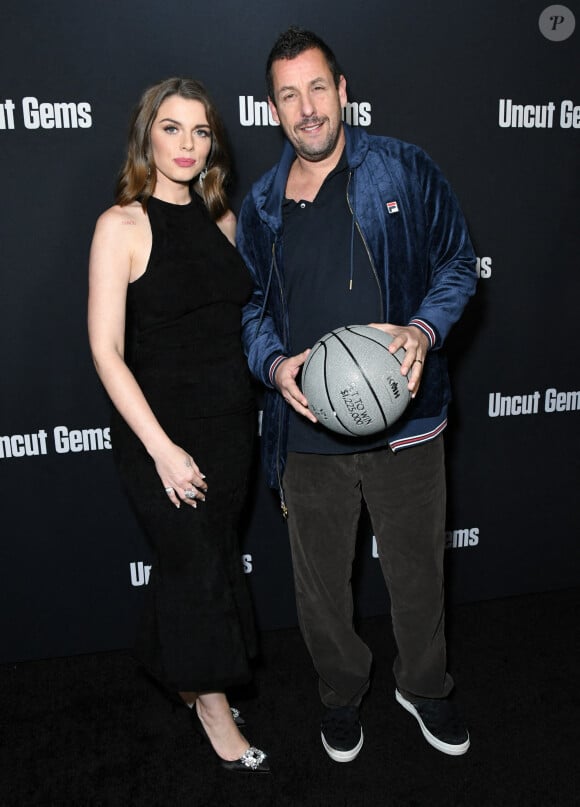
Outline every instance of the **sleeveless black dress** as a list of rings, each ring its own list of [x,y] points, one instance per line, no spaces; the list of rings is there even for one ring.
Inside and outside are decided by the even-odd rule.
[[[165,686],[177,691],[221,691],[250,679],[249,659],[255,654],[255,633],[251,606],[242,567],[237,530],[248,484],[256,424],[253,393],[240,338],[241,307],[251,294],[251,280],[241,257],[210,218],[203,201],[195,193],[189,205],[173,205],[151,197],[147,206],[154,241],[146,272],[127,288],[126,359],[163,429],[175,443],[189,453],[206,476],[207,498],[194,509],[184,504],[178,509],[169,501],[150,455],[116,411],[112,423],[113,454],[134,510],[155,552],[136,647],[136,655]]]

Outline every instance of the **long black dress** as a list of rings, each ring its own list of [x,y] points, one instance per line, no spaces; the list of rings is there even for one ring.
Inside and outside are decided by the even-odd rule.
[[[205,502],[199,502],[196,510],[184,504],[178,509],[170,502],[150,456],[122,418],[114,412],[112,427],[113,452],[128,495],[155,552],[136,648],[136,655],[165,686],[177,691],[220,691],[250,679],[249,660],[255,653],[255,634],[251,606],[241,563],[237,529],[249,479],[256,425],[253,393],[240,340],[241,307],[251,293],[251,280],[240,256],[210,218],[202,200],[195,193],[191,202],[183,207],[151,198],[146,206],[153,234],[152,250],[145,274],[128,286],[125,357],[163,429],[175,443],[190,454],[206,477],[208,488]]]

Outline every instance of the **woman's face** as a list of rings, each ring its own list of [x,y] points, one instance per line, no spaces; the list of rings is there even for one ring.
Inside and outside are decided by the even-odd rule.
[[[151,129],[151,141],[152,155],[156,170],[157,188],[188,184],[204,169],[211,148],[212,137],[204,106],[200,101],[182,98],[176,94],[165,99],[160,106]]]

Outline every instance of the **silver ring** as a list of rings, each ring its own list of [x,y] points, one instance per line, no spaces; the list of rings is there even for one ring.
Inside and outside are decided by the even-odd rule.
[[[165,492],[168,494],[170,494],[174,492],[174,491],[173,487],[165,487]]]
[[[197,489],[192,489],[188,490],[185,490],[184,493],[185,497],[192,500],[196,498],[197,493]]]
[[[413,360],[417,363],[423,364],[423,361],[418,359]]]

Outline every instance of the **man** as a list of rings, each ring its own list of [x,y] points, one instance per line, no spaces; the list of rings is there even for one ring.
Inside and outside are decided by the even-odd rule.
[[[280,36],[267,59],[267,79],[270,109],[288,139],[279,163],[256,183],[242,206],[238,232],[240,249],[254,277],[255,291],[243,315],[245,344],[252,373],[266,385],[262,439],[268,483],[279,488],[288,520],[300,627],[319,677],[319,693],[325,709],[321,727],[322,744],[333,761],[353,761],[364,743],[358,708],[369,685],[371,653],[353,629],[353,606],[350,582],[361,502],[364,498],[375,534],[382,569],[390,592],[393,627],[398,649],[394,667],[397,701],[417,719],[427,742],[446,754],[462,754],[469,748],[469,737],[448,697],[454,684],[446,669],[443,592],[445,485],[442,434],[446,424],[449,387],[441,345],[476,287],[475,259],[463,217],[447,182],[422,149],[390,138],[375,137],[341,123],[342,109],[347,102],[346,82],[329,47],[312,32],[293,28]],[[390,350],[406,349],[403,368],[413,400],[405,416],[386,432],[369,438],[342,437],[323,428],[309,410],[297,382],[309,348],[323,334],[342,325],[370,323],[394,336]]]

